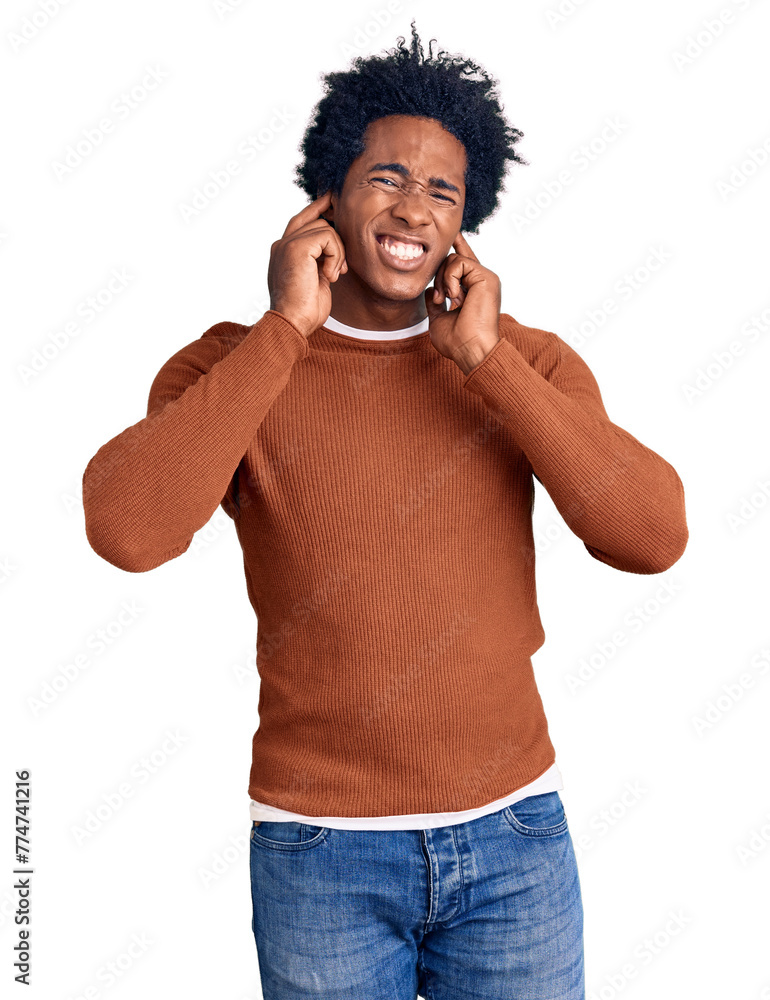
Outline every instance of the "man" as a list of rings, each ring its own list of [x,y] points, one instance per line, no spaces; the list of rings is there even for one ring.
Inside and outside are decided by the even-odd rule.
[[[310,997],[414,1000],[418,990],[433,1000],[584,997],[583,914],[576,861],[559,790],[563,788],[530,660],[545,639],[536,603],[531,515],[536,477],[592,557],[620,571],[654,574],[676,563],[688,541],[682,484],[672,465],[608,419],[594,375],[563,339],[501,313],[501,282],[464,239],[495,209],[505,166],[521,133],[506,124],[488,78],[474,63],[424,55],[412,23],[412,45],[334,75],[303,142],[298,181],[312,198],[272,246],[268,275],[271,309],[253,326],[221,322],[171,357],[152,382],[147,416],[101,447],[85,469],[83,489],[87,536],[97,554],[127,571],[144,572],[184,553],[220,503],[233,520],[243,552],[248,595],[258,617],[259,718],[250,771],[252,921],[265,1000]]]

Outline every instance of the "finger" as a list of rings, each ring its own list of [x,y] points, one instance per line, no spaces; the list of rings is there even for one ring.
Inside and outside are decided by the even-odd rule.
[[[330,227],[325,220],[316,220],[307,223],[291,234],[291,240],[304,239],[313,234],[317,236],[317,241],[311,247],[311,254],[323,269],[323,273],[331,280],[335,280],[340,272],[348,271],[344,244],[338,233]]]
[[[324,247],[323,256],[319,259],[322,263],[323,271],[331,281],[336,281],[343,270],[347,270],[344,245],[338,235],[331,229],[331,242]]]
[[[466,293],[464,289],[461,287],[456,292],[456,294],[448,294],[447,297],[450,303],[450,311],[462,306],[463,302],[465,301]]]
[[[446,296],[445,283],[445,275],[448,264],[456,257],[453,253],[443,259],[436,272],[434,278],[434,284],[436,289],[440,295],[442,301]]]
[[[283,237],[291,235],[307,223],[320,218],[321,214],[331,206],[331,189],[329,189],[305,207],[299,212],[292,216],[283,233]]]
[[[434,302],[431,292],[433,291],[430,287],[425,289],[424,293],[424,298],[430,323],[438,316],[447,311],[445,301],[442,296],[439,303]]]
[[[462,304],[466,294],[464,289],[460,285],[459,290],[454,287],[436,287],[430,289],[431,295],[431,300],[436,303],[443,303],[448,299],[454,304]]]
[[[449,299],[455,304],[461,304],[465,296],[465,290],[462,285],[461,280],[464,275],[469,268],[467,261],[464,261],[462,257],[454,256],[449,260],[444,272],[443,279],[443,286],[442,290]]]
[[[475,261],[479,262],[475,254],[467,242],[461,231],[457,235],[453,244],[454,249],[459,253]]]
[[[338,232],[331,227],[325,220],[321,219],[309,222],[304,225],[290,234],[289,239],[294,240],[304,237],[312,233],[321,233],[325,235],[330,235],[337,243],[343,254],[345,249],[344,244]],[[282,237],[282,239],[287,239],[287,237]]]
[[[461,307],[465,300],[466,294],[465,290],[460,286],[459,290],[457,295],[450,297],[450,309],[458,308]]]

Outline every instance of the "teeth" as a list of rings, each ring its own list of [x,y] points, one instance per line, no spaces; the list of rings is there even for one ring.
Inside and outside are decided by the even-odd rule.
[[[424,248],[420,245],[406,244],[391,240],[391,237],[386,237],[382,240],[382,244],[388,253],[401,259],[412,259],[421,256],[424,252]]]

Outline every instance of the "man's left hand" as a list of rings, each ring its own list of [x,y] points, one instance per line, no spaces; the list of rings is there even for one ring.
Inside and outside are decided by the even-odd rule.
[[[433,284],[424,291],[429,320],[429,333],[432,344],[440,354],[453,360],[466,375],[483,360],[499,340],[499,321],[501,301],[501,286],[499,277],[492,271],[482,266],[460,231],[453,243],[454,253],[447,256],[437,270]],[[436,303],[434,295],[437,290],[441,301]],[[446,306],[446,298],[450,299],[450,310]]]

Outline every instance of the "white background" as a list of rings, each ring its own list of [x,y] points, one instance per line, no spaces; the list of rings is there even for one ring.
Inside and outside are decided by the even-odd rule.
[[[258,695],[254,658],[256,629],[233,525],[220,509],[187,553],[147,574],[128,574],[99,559],[86,542],[80,497],[82,470],[101,444],[144,416],[150,383],[166,358],[222,319],[253,323],[267,307],[268,248],[307,199],[290,178],[324,72],[348,67],[350,56],[390,49],[414,16],[422,39],[477,60],[498,79],[506,116],[525,136],[517,147],[530,166],[511,165],[500,210],[469,243],[502,280],[504,310],[525,324],[554,331],[574,345],[598,379],[610,418],[674,464],[685,485],[690,541],[682,560],[658,577],[623,574],[591,558],[538,483],[534,522],[542,537],[536,581],[547,641],[533,660],[565,786],[562,794],[578,856],[584,900],[587,995],[599,998],[770,998],[767,898],[770,887],[770,790],[767,776],[770,673],[757,654],[769,647],[765,553],[770,529],[766,391],[770,333],[767,224],[770,146],[767,45],[770,13],[762,3],[564,1],[511,3],[399,0],[384,27],[372,17],[386,3],[241,4],[68,1],[47,19],[36,0],[3,4],[0,262],[5,360],[1,387],[6,463],[0,560],[4,647],[0,821],[0,982],[12,984],[14,771],[32,771],[32,997],[185,997],[259,998],[248,875],[248,777]],[[153,67],[163,81],[64,177],[54,167]],[[242,169],[195,217],[182,218],[196,191],[235,158]],[[82,302],[107,286],[114,268],[132,277],[91,322],[82,320]],[[287,119],[250,163],[237,153],[243,138],[269,126],[279,109]],[[141,609],[100,654],[89,645],[96,631],[114,624],[124,601]],[[89,654],[89,666],[65,683],[61,667]],[[126,781],[133,792],[114,810],[104,803]],[[103,977],[111,960],[125,970],[111,986]],[[138,762],[154,754],[154,774],[138,777]],[[102,818],[84,838],[77,835],[99,806]],[[147,945],[123,964],[134,934]],[[648,619],[638,630],[627,617],[640,606]],[[57,677],[58,692],[43,709],[38,703]],[[60,333],[74,320],[79,332],[67,340]]]

